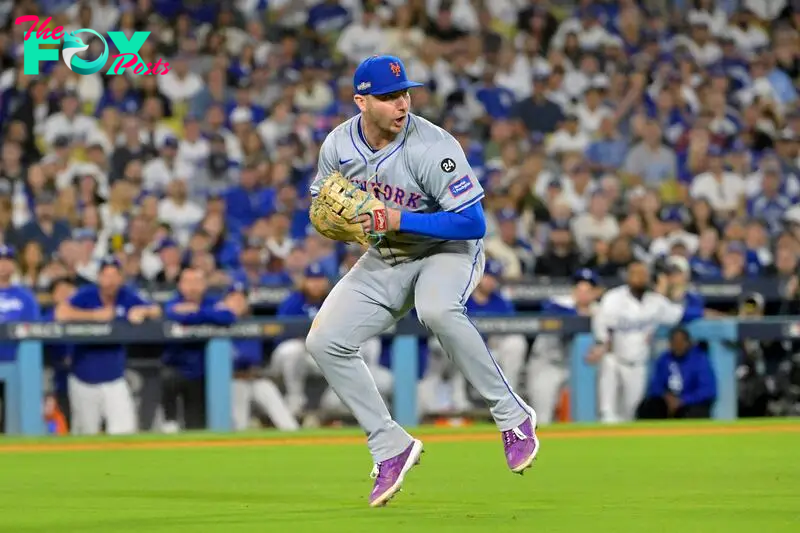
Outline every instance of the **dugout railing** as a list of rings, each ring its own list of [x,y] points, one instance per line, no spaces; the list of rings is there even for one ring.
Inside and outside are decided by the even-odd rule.
[[[208,430],[219,432],[229,431],[231,427],[232,338],[272,338],[278,336],[304,337],[311,323],[306,319],[266,319],[246,321],[229,327],[205,326],[186,326],[171,322],[159,321],[136,325],[124,323],[11,323],[0,326],[0,342],[18,342],[16,361],[0,363],[0,378],[6,385],[5,415],[7,432],[11,434],[40,435],[44,433],[42,414],[43,379],[43,343],[145,344],[208,341],[206,349]],[[783,317],[746,321],[730,319],[696,321],[688,327],[696,340],[706,342],[717,378],[718,397],[711,416],[718,419],[735,419],[737,414],[736,375],[737,353],[731,344],[741,338],[768,340],[800,337],[800,317]],[[592,342],[587,317],[552,317],[537,315],[522,315],[514,317],[483,317],[473,319],[479,330],[484,334],[517,333],[532,337],[541,333],[571,335],[570,364],[571,416],[576,423],[596,421],[596,368],[583,360]],[[393,410],[396,420],[405,426],[418,425],[417,395],[418,369],[418,337],[428,334],[417,321],[407,317],[385,333],[393,339],[391,365],[394,376]]]

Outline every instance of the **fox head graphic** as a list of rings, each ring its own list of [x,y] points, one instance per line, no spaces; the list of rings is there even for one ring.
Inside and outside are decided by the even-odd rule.
[[[75,55],[88,49],[88,45],[85,44],[80,37],[76,37],[73,33],[65,33],[62,51],[63,58],[65,63],[70,70],[73,70],[72,60]]]

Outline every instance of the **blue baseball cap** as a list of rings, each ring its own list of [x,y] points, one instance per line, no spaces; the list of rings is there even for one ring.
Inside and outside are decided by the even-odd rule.
[[[503,270],[503,266],[501,262],[495,259],[487,259],[484,270],[484,274],[488,274],[497,277],[502,277]]]
[[[497,219],[499,223],[510,221],[515,221],[519,218],[517,213],[514,209],[510,208],[504,208],[497,213]]]
[[[77,228],[72,231],[71,238],[75,240],[81,241],[90,240],[96,240],[97,235],[93,229],[89,228]]]
[[[170,248],[174,248],[178,247],[177,242],[171,238],[167,237],[159,242],[155,250],[156,254],[166,249]]]
[[[573,280],[576,284],[580,282],[588,282],[594,286],[598,286],[598,279],[594,271],[588,268],[584,268],[576,272],[573,276]]]
[[[726,248],[726,252],[732,253],[745,254],[747,250],[744,244],[738,241],[731,241]]]
[[[241,279],[236,279],[238,280],[234,280],[228,288],[228,294],[238,292],[247,294],[248,289],[248,285],[246,281]]]
[[[660,218],[662,222],[667,222],[682,223],[683,219],[680,208],[676,207],[664,207],[661,211]]]
[[[405,67],[401,59],[395,56],[385,55],[377,55],[366,59],[360,63],[354,74],[353,83],[354,93],[361,95],[383,95],[415,87],[423,86],[424,84],[408,80]]]
[[[742,139],[737,137],[733,142],[730,147],[729,151],[732,153],[743,153],[748,151],[748,147]]]
[[[118,270],[122,271],[122,265],[120,261],[116,257],[112,256],[106,256],[100,260],[100,264],[99,269],[101,271],[107,267],[113,267],[118,269]]]
[[[0,244],[0,259],[8,259],[13,260],[16,255],[15,250],[12,246]]]
[[[321,264],[319,263],[310,263],[306,268],[303,275],[307,278],[326,278],[327,276]]]

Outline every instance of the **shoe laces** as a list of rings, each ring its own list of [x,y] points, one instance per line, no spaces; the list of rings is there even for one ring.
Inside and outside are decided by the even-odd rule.
[[[370,474],[370,479],[375,479],[379,477],[380,473],[380,463],[374,465],[372,470]]]
[[[510,445],[517,441],[527,440],[528,436],[523,433],[517,426],[516,428],[510,430],[503,433],[503,437],[506,445]]]

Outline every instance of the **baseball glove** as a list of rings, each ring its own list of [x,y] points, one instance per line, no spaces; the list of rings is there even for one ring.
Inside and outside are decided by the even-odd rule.
[[[348,242],[358,242],[364,245],[374,244],[386,233],[388,221],[385,205],[373,195],[360,189],[337,171],[322,180],[318,195],[313,198],[310,208],[310,221],[317,231],[324,236],[334,240]],[[368,214],[372,221],[372,231],[365,233],[362,225],[354,221],[361,214]]]

